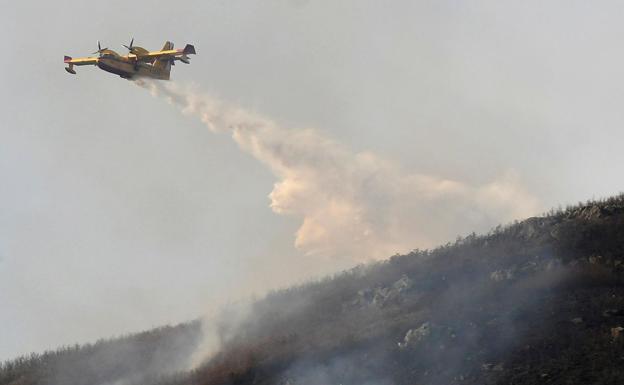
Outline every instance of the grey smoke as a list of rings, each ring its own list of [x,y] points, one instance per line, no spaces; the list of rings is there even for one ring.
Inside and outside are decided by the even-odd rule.
[[[436,176],[407,172],[397,165],[370,152],[355,153],[313,129],[290,129],[281,127],[267,118],[224,102],[203,93],[192,87],[172,83],[164,84],[148,80],[138,80],[137,84],[166,99],[185,114],[197,117],[214,133],[229,132],[240,148],[267,166],[278,179],[269,195],[271,209],[278,214],[294,216],[301,219],[301,224],[295,235],[295,246],[310,255],[327,256],[342,256],[360,260],[366,260],[386,257],[392,254],[443,243],[468,232],[488,230],[495,225],[537,213],[540,209],[537,199],[524,189],[517,174],[511,169],[496,180],[477,186]]]

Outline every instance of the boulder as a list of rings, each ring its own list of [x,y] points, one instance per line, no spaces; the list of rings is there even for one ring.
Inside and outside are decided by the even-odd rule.
[[[618,339],[621,337],[622,333],[623,330],[624,332],[624,328],[620,326],[616,326],[618,327],[611,328],[611,335],[614,340]]]
[[[410,289],[413,285],[413,280],[412,280],[404,274],[400,279],[395,282],[394,283],[392,287],[399,292],[403,292]]]
[[[413,345],[421,341],[427,337],[431,334],[431,326],[429,322],[425,322],[419,327],[415,329],[409,329],[406,334],[404,338],[403,342],[398,342],[398,346],[400,349],[404,349]]]
[[[373,289],[367,289],[359,290],[356,297],[351,303],[356,306],[373,305],[378,307],[382,307],[389,303],[399,301],[402,294],[410,289],[413,285],[413,280],[404,275],[390,286],[386,287],[380,287]]]
[[[509,269],[497,270],[491,273],[489,278],[493,280],[493,281],[498,282],[506,280],[510,280],[514,278],[514,275],[515,269],[511,268]]]

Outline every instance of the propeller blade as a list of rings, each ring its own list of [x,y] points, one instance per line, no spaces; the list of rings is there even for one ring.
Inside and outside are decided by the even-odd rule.
[[[129,50],[130,53],[133,53],[133,44],[134,38],[132,38],[130,44],[128,45],[121,45],[124,47]]]
[[[101,48],[101,44],[99,40],[97,41],[98,49],[98,50],[92,53],[94,54],[98,53],[102,53],[102,51],[104,51],[108,49],[107,47],[105,48]]]

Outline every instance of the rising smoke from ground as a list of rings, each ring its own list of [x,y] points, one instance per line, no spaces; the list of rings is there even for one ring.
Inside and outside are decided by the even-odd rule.
[[[434,176],[406,172],[391,162],[369,152],[354,153],[344,146],[311,129],[287,129],[266,118],[223,102],[191,88],[172,83],[164,84],[148,80],[138,80],[137,84],[151,91],[154,96],[162,96],[186,114],[196,116],[213,132],[229,132],[240,148],[267,166],[278,179],[269,195],[271,208],[275,213],[296,216],[302,221],[295,237],[295,246],[308,254],[323,256],[339,256],[362,260],[387,257],[392,254],[447,242],[458,235],[486,230],[497,224],[537,213],[538,207],[536,199],[523,189],[516,175],[510,170],[499,179],[483,185],[475,186]]]

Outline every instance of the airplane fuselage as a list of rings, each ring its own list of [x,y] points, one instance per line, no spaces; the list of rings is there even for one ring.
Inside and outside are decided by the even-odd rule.
[[[103,70],[118,75],[123,78],[130,79],[134,77],[148,77],[163,80],[169,80],[170,76],[170,73],[162,68],[157,68],[152,65],[135,61],[133,62],[126,60],[121,57],[109,56],[100,57],[96,65]]]

